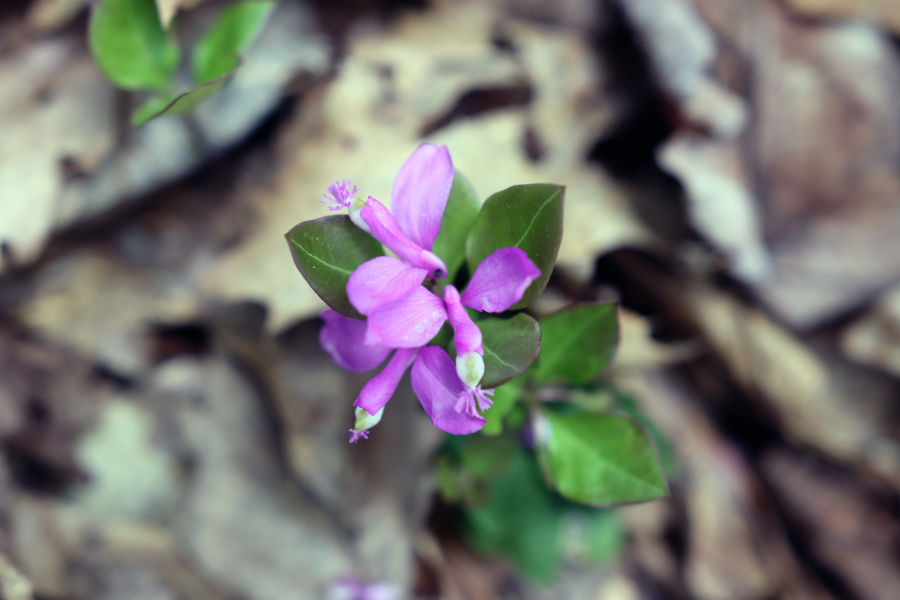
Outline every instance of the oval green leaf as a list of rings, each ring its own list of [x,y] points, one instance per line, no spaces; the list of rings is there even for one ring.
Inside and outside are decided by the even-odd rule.
[[[101,0],[94,5],[89,24],[89,44],[95,59],[103,72],[112,83],[121,88],[131,90],[148,89],[164,91],[168,88],[170,79],[180,60],[180,51],[172,36],[163,30],[157,15],[156,5],[153,0]]]
[[[645,501],[667,496],[668,488],[654,445],[637,421],[628,417],[609,414],[595,414],[578,411],[559,414],[551,410],[542,410],[538,416],[537,435],[540,458],[551,483],[561,495],[572,501],[593,506],[606,506]]]
[[[467,262],[472,273],[483,259],[499,248],[516,246],[522,249],[541,271],[541,276],[529,286],[522,298],[512,309],[523,308],[533,302],[546,286],[556,260],[562,236],[564,187],[552,184],[530,184],[513,186],[490,196],[483,205],[468,236],[467,243]]]
[[[248,0],[233,4],[226,8],[198,42],[192,53],[192,71],[195,83],[200,84],[213,81],[231,72],[238,64],[240,55],[253,41],[258,36],[276,3],[266,0]]]
[[[538,323],[528,315],[520,313],[509,318],[483,317],[474,312],[476,322],[482,333],[484,354],[485,371],[482,381],[483,388],[494,388],[520,375],[535,361],[541,350],[541,332]]]
[[[470,182],[462,174],[456,171],[446,208],[442,218],[440,231],[434,243],[433,250],[444,262],[448,270],[446,281],[452,283],[466,256],[466,238],[478,214],[479,208],[479,200]]]
[[[350,304],[346,291],[346,284],[353,271],[364,262],[383,254],[382,246],[372,237],[354,225],[346,215],[333,215],[301,223],[287,233],[286,237],[296,266],[315,292],[332,308],[343,315],[353,318],[364,318]]]
[[[594,379],[610,361],[615,351],[618,339],[617,307],[613,304],[583,304],[566,309],[542,318],[540,322],[542,333],[542,350],[540,358],[530,370],[536,383],[541,384],[555,383],[584,384]]]

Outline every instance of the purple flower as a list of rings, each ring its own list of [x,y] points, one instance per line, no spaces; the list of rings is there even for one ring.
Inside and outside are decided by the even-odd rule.
[[[521,249],[513,247],[498,249],[479,264],[462,294],[452,285],[445,286],[442,299],[423,284],[427,278],[442,278],[448,273],[442,260],[431,252],[455,176],[448,149],[423,143],[401,167],[392,189],[393,214],[371,196],[362,204],[355,201],[350,209],[352,219],[396,254],[397,258],[386,256],[374,258],[359,266],[348,280],[347,293],[352,306],[368,319],[364,322],[344,317],[330,310],[322,314],[326,324],[319,337],[322,346],[340,366],[353,371],[366,371],[378,365],[394,350],[394,354],[382,371],[366,384],[355,401],[357,421],[351,432],[351,444],[366,437],[366,430],[379,421],[385,404],[389,401],[406,370],[412,365],[412,387],[436,427],[452,434],[468,434],[478,430],[486,423],[480,413],[491,407],[493,390],[482,390],[480,383],[484,372],[482,334],[464,308],[499,314],[515,304],[541,272]],[[454,331],[454,341],[458,355],[455,363],[441,347],[425,347],[448,319]]]

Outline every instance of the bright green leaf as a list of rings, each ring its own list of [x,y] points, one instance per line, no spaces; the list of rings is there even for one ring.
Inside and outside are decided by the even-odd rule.
[[[133,111],[131,117],[131,121],[132,125],[137,126],[141,125],[158,115],[162,113],[171,102],[168,97],[160,95],[154,95],[141,104],[138,108]]]
[[[584,384],[594,379],[610,361],[615,350],[618,338],[618,328],[615,304],[583,304],[554,313],[539,320],[542,333],[540,358],[530,370],[535,382],[540,384],[555,383]]]
[[[629,417],[607,414],[593,414],[579,411],[560,413],[544,409],[536,428],[541,459],[551,482],[561,495],[572,501],[589,505],[604,506],[644,501],[663,497],[669,492],[654,446],[637,421]]]
[[[503,431],[503,424],[504,418],[514,407],[521,397],[522,389],[522,379],[516,379],[494,388],[493,404],[483,415],[486,420],[486,424],[481,431],[484,435],[493,436],[500,435]]]
[[[118,87],[131,90],[148,89],[164,91],[169,87],[170,79],[180,60],[180,50],[171,36],[162,29],[153,0],[101,0],[94,5],[89,24],[89,44],[96,61],[106,76]]]
[[[335,311],[352,318],[363,318],[350,304],[346,291],[346,284],[353,271],[362,263],[383,253],[381,245],[372,237],[354,225],[346,215],[333,215],[301,223],[288,232],[286,236],[295,264],[314,291]]]
[[[484,388],[496,387],[523,373],[534,362],[541,350],[541,332],[538,323],[531,317],[521,312],[509,318],[489,317],[473,311],[470,312],[482,333],[484,354],[485,372],[481,383]]]
[[[245,0],[231,5],[222,12],[216,21],[195,46],[192,55],[192,71],[195,82],[201,84],[215,80],[229,73],[238,65],[240,54],[248,47],[261,31],[264,24],[275,5],[275,2],[260,0]]]
[[[489,197],[482,207],[467,239],[467,262],[472,273],[483,259],[499,248],[516,246],[522,249],[541,271],[541,276],[529,286],[522,298],[512,309],[528,306],[544,289],[554,266],[562,237],[562,223],[564,187],[552,184],[531,184],[513,186]]]
[[[452,283],[460,267],[465,259],[466,247],[466,238],[479,210],[479,201],[470,182],[457,170],[445,211],[442,218],[440,231],[434,243],[433,250],[444,262],[448,270],[446,281]]]

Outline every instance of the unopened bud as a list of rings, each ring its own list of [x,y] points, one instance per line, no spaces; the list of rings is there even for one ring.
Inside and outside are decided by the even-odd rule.
[[[375,415],[372,415],[362,407],[355,407],[355,416],[356,418],[354,428],[359,431],[370,429],[379,423],[383,415],[384,410],[383,406]]]
[[[474,389],[481,381],[483,377],[485,368],[482,356],[475,352],[469,352],[457,356],[456,360],[457,374],[462,381],[470,389]]]

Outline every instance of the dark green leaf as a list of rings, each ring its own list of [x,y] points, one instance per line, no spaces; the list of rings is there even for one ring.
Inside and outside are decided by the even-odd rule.
[[[561,543],[560,528],[562,503],[549,492],[543,482],[538,468],[531,454],[519,450],[503,473],[497,476],[490,482],[488,502],[483,506],[467,509],[465,513],[471,540],[474,546],[483,551],[502,552],[526,575],[540,581],[546,582],[552,580],[559,568],[561,556]]]
[[[584,384],[595,378],[609,362],[616,348],[618,333],[616,306],[612,304],[584,304],[563,310],[542,318],[540,324],[542,333],[541,356],[530,371],[535,381],[540,384],[563,382],[576,385]]]
[[[537,425],[537,439],[541,458],[551,482],[561,495],[575,502],[597,506],[639,502],[662,497],[668,494],[666,482],[654,446],[637,421],[629,417],[607,414],[595,414],[578,411],[559,413],[546,409],[541,411]]]
[[[261,31],[264,24],[275,5],[274,1],[246,0],[231,5],[222,12],[216,21],[195,46],[192,55],[192,69],[194,80],[197,84],[213,81],[229,73],[238,65],[240,54],[248,47]]]
[[[163,91],[167,90],[172,75],[180,59],[180,50],[170,35],[161,28],[154,0],[101,0],[95,4],[89,23],[89,43],[94,57],[104,74],[117,86],[128,90],[149,89]]]
[[[493,404],[483,415],[487,421],[481,432],[486,435],[493,436],[500,435],[503,431],[503,424],[504,418],[514,407],[519,400],[522,392],[522,379],[516,379],[494,388]]]
[[[479,211],[479,201],[468,179],[457,171],[455,176],[446,208],[441,223],[440,231],[434,243],[433,250],[444,262],[448,270],[447,282],[453,282],[456,275],[465,258],[466,248],[466,238]]]
[[[561,241],[564,187],[552,184],[531,184],[514,186],[490,196],[482,207],[467,239],[467,262],[472,273],[482,260],[499,248],[516,246],[522,249],[541,271],[541,276],[529,286],[522,298],[512,309],[528,306],[544,289],[554,266]]]
[[[335,311],[352,318],[363,318],[349,303],[346,291],[346,285],[350,275],[362,263],[383,253],[381,245],[372,237],[354,225],[346,215],[333,215],[301,223],[288,232],[286,236],[295,264],[315,292]]]
[[[521,312],[509,318],[488,317],[472,311],[470,312],[482,333],[483,340],[485,371],[482,383],[483,388],[491,388],[500,385],[521,374],[534,362],[541,350],[541,332],[538,323],[531,317]]]

